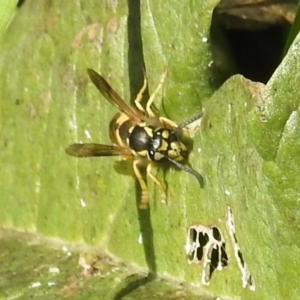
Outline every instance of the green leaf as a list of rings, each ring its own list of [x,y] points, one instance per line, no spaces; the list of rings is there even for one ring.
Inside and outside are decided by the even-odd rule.
[[[2,34],[6,29],[8,25],[12,19],[14,15],[18,1],[16,0],[0,0],[0,34]]]
[[[1,40],[0,57],[1,76],[0,205],[0,220],[4,235],[11,235],[11,231],[23,233],[26,241],[41,239],[41,243],[56,247],[66,245],[76,252],[107,253],[121,269],[119,278],[109,277],[103,284],[111,289],[111,298],[122,294],[131,299],[139,298],[139,287],[149,283],[145,299],[160,290],[162,299],[168,299],[170,295],[164,284],[154,279],[156,274],[167,279],[168,283],[183,282],[204,299],[219,296],[247,299],[296,298],[299,273],[294,263],[299,259],[298,228],[298,133],[299,38],[297,37],[284,60],[266,87],[237,76],[230,79],[218,90],[209,46],[209,30],[212,10],[218,1],[191,1],[187,3],[156,1],[141,3],[139,19],[137,3],[109,2],[96,6],[94,1],[64,3],[26,0]],[[110,144],[108,125],[116,111],[100,94],[89,80],[85,69],[93,68],[104,76],[116,91],[128,102],[134,99],[143,82],[143,68],[147,72],[150,93],[154,92],[165,66],[169,70],[163,92],[158,95],[155,103],[162,115],[180,123],[205,110],[201,128],[195,135],[193,149],[189,159],[190,165],[202,174],[205,185],[202,190],[191,175],[173,168],[160,168],[157,176],[168,185],[168,205],[160,204],[160,192],[149,179],[150,210],[140,211],[138,207],[140,196],[134,182],[131,163],[113,158],[77,159],[66,155],[64,150],[68,145],[77,142]],[[189,265],[184,249],[188,227],[196,224],[219,227],[226,243],[229,265],[221,272],[213,272],[210,287],[201,286],[202,265]],[[256,283],[256,293],[242,288],[241,274],[235,259],[233,246],[226,228],[228,205],[232,208],[235,216],[236,234],[244,259]],[[3,297],[28,290],[28,280],[16,288],[0,282]],[[193,299],[186,289],[177,294],[178,298]],[[81,299],[93,296],[75,291],[71,297]],[[90,283],[84,282],[92,289],[98,285],[97,276]],[[35,289],[32,295],[39,297],[41,290]],[[74,271],[73,267],[66,266],[67,273]],[[151,277],[144,277],[149,269]],[[32,248],[24,250],[31,255]]]

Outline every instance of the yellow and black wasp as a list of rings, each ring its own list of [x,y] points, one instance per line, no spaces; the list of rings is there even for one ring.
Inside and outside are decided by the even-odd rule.
[[[162,76],[159,84],[154,92],[150,97],[145,108],[141,104],[143,94],[147,87],[147,80],[144,76],[144,83],[134,102],[136,107],[129,106],[112,88],[103,77],[92,69],[88,69],[88,74],[91,80],[105,98],[111,103],[118,108],[119,112],[113,119],[110,124],[110,137],[113,143],[112,145],[107,145],[91,143],[87,144],[72,144],[66,149],[66,153],[72,156],[79,157],[110,156],[121,156],[126,159],[133,159],[133,170],[140,184],[142,196],[141,197],[140,208],[148,208],[148,193],[146,181],[143,177],[140,169],[145,168],[148,175],[159,187],[162,192],[162,201],[166,202],[167,198],[166,189],[156,176],[152,172],[153,167],[157,164],[165,162],[169,162],[195,176],[202,187],[203,182],[201,175],[194,170],[182,163],[187,159],[188,153],[188,148],[180,139],[180,131],[194,121],[201,118],[201,114],[194,118],[179,125],[172,121],[166,118],[157,116],[152,109],[152,105],[155,98],[164,83],[167,71],[165,70]]]

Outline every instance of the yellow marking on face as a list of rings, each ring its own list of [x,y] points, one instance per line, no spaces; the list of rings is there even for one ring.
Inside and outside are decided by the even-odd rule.
[[[161,145],[158,150],[161,151],[166,151],[168,148],[168,143],[164,140],[163,139]]]
[[[172,149],[179,149],[180,147],[180,143],[178,142],[172,142],[170,145]]]
[[[165,130],[162,132],[162,136],[164,139],[168,139],[169,135],[169,131]]]
[[[168,156],[173,159],[177,161],[183,161],[184,159],[184,157],[180,154],[181,153],[173,150],[169,150],[171,151],[168,151]]]
[[[187,149],[186,145],[180,142],[180,147],[182,151],[187,151]]]
[[[177,158],[178,156],[178,151],[177,151],[173,149],[168,151],[168,156],[173,159]]]
[[[180,162],[181,161],[185,160],[184,159],[184,157],[180,155],[178,157],[177,156],[175,160]]]

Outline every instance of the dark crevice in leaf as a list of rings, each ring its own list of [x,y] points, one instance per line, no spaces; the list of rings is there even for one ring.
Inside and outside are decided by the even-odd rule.
[[[146,69],[145,65],[142,40],[141,29],[140,0],[128,0],[128,56],[128,71],[130,86],[130,91],[131,101],[133,101],[143,85],[143,81],[144,77],[143,71]],[[149,97],[148,87],[144,93],[143,100],[150,98]]]
[[[211,36],[212,50],[216,66],[219,70],[220,74],[224,81],[234,74],[241,74],[250,80],[266,83],[281,62],[287,36],[294,18],[297,2],[292,0],[288,4],[283,1],[258,1],[253,0],[246,4],[242,1],[221,1],[219,5],[215,8],[213,15],[211,29]]]

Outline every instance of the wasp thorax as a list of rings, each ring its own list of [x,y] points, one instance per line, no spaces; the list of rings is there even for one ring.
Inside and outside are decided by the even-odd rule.
[[[133,150],[138,154],[142,156],[147,156],[147,153],[151,145],[153,134],[153,128],[149,126],[141,126],[137,125],[130,128],[129,132],[128,143],[129,147]]]
[[[154,161],[166,161],[168,157],[172,159],[177,161],[181,161],[185,158],[187,151],[186,146],[180,141],[175,132],[169,129],[163,128],[159,128],[154,131],[150,147],[148,153],[150,159]]]

